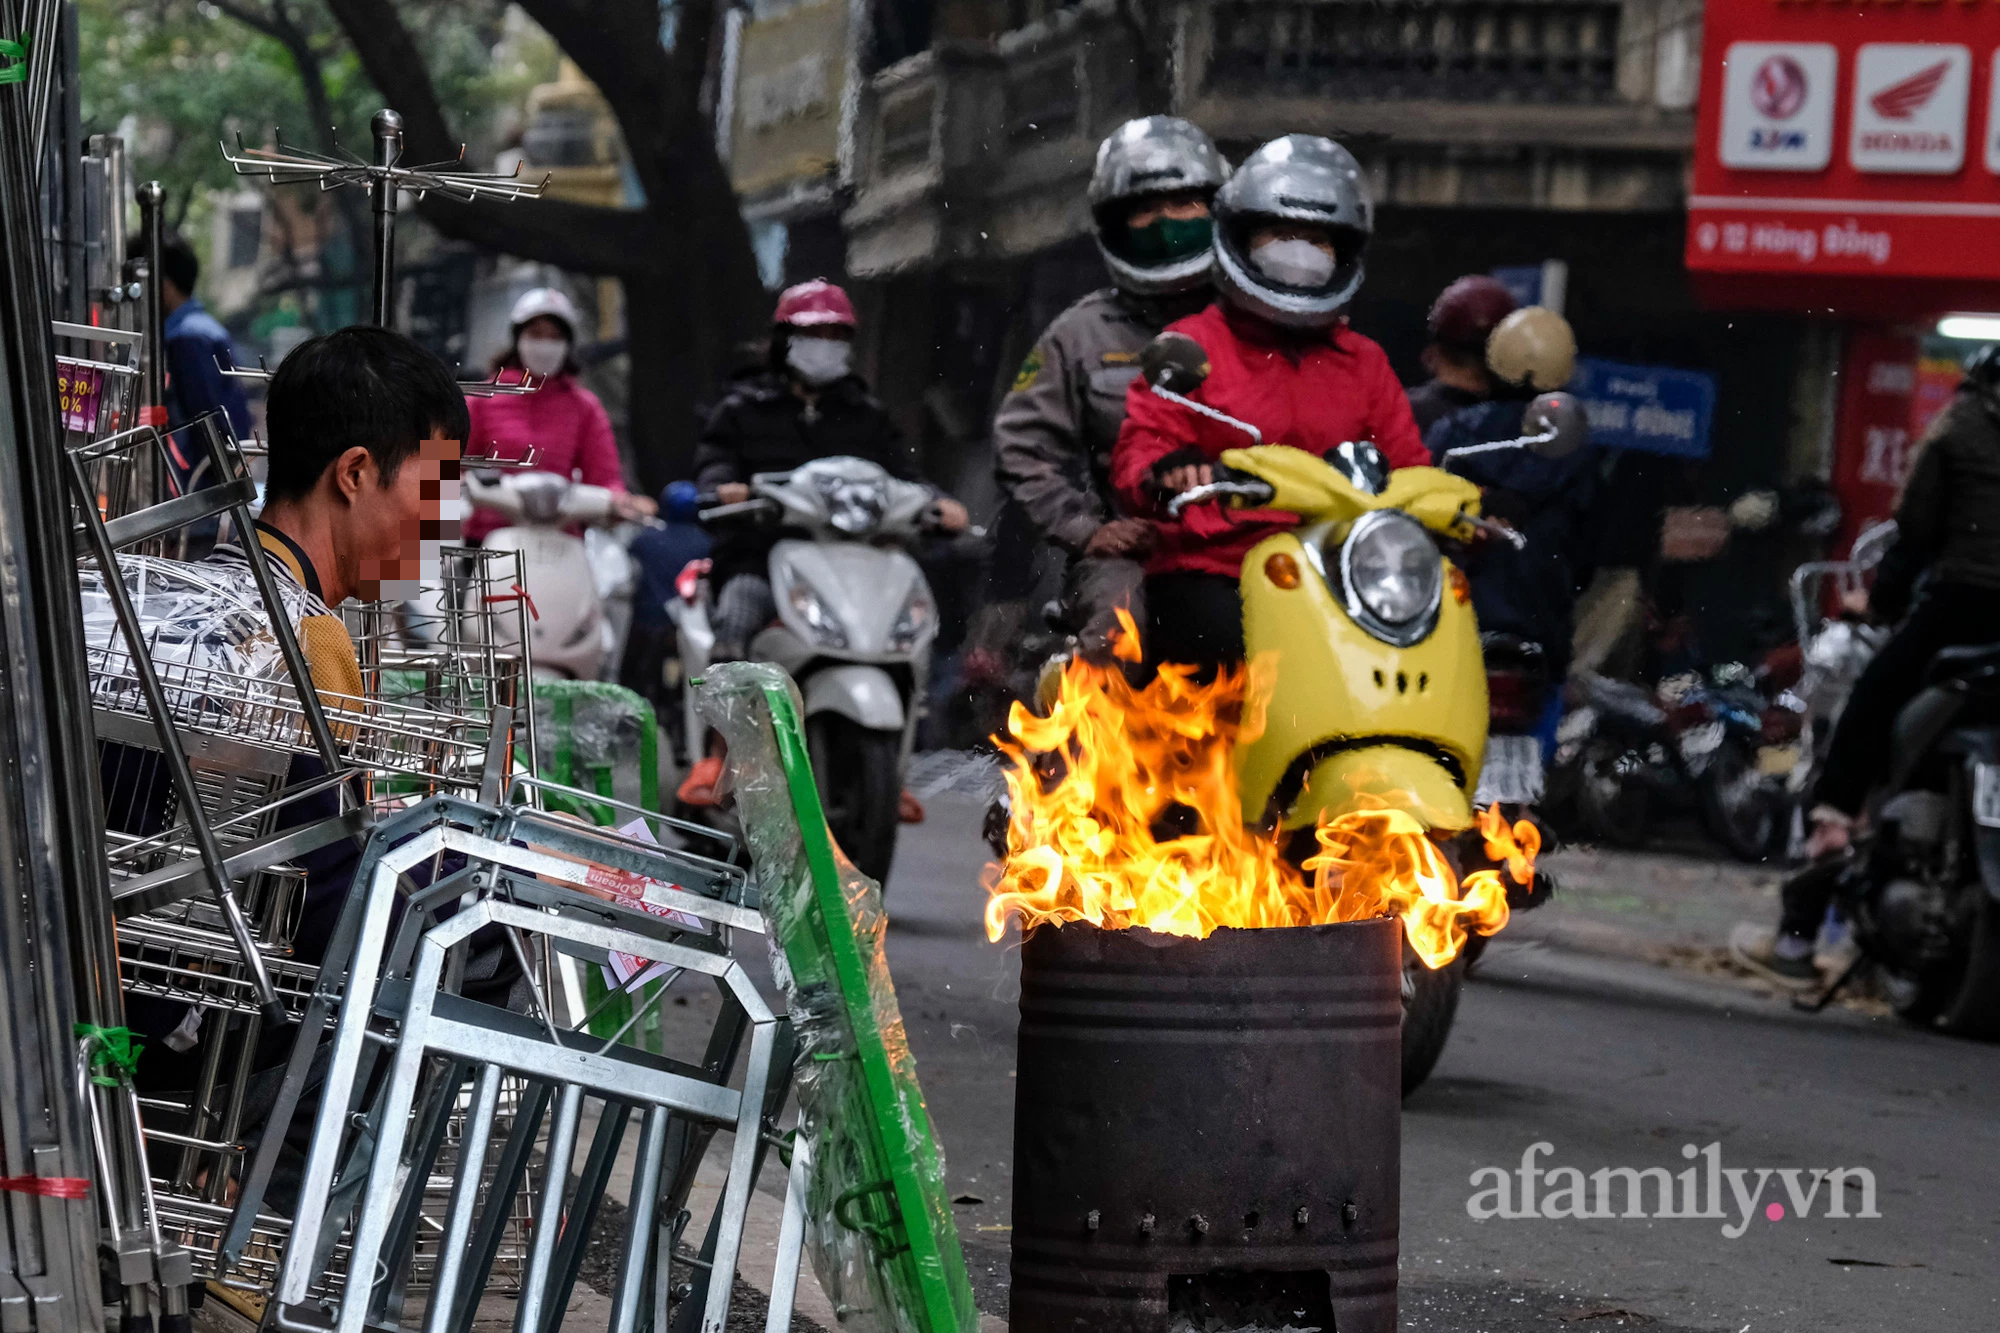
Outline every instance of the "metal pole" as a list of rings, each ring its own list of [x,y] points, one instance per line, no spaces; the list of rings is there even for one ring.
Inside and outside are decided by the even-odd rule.
[[[374,219],[374,324],[392,328],[395,300],[395,235],[398,189],[385,170],[371,182]],[[402,153],[403,120],[399,113],[385,107],[370,120],[375,146],[374,166],[387,169],[396,165]]]
[[[31,1092],[38,1103],[28,1120],[29,1138],[9,1145],[12,1169],[48,1177],[94,1177],[87,1103],[75,1087],[76,1019],[109,1028],[123,1025],[109,917],[93,747],[87,735],[87,683],[75,667],[84,654],[67,503],[59,468],[53,369],[35,218],[25,89],[0,88],[0,255],[0,568],[0,668],[6,673],[4,742],[11,774],[0,793],[0,817],[10,851],[5,870],[8,933],[29,933],[9,956],[21,966],[2,989],[8,1009],[5,1095],[24,1111]],[[8,1212],[10,1271],[41,1279],[48,1304],[14,1310],[44,1330],[103,1327],[94,1200],[125,1220],[140,1221],[129,1176],[95,1180],[89,1199]],[[118,1253],[120,1282],[147,1278],[151,1265],[143,1248]],[[123,1117],[106,1098],[100,1102],[114,1124]],[[111,1165],[114,1173],[130,1169],[130,1158]],[[18,1265],[33,1250],[34,1268]]]

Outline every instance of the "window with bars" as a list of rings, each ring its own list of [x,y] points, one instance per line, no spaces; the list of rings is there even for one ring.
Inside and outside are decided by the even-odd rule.
[[[1620,5],[1613,0],[1307,0],[1237,0],[1215,6],[1210,85],[1220,91],[1242,90],[1347,100],[1430,100],[1478,102],[1596,103],[1614,101]]]

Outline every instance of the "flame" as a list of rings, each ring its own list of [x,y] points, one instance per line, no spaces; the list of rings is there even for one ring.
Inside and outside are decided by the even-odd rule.
[[[1509,919],[1505,886],[1497,870],[1476,870],[1461,883],[1421,822],[1405,811],[1372,805],[1331,814],[1315,830],[1318,851],[1295,866],[1274,838],[1242,824],[1233,766],[1234,745],[1258,732],[1274,666],[1268,659],[1221,671],[1205,683],[1192,668],[1165,665],[1145,687],[1133,687],[1121,669],[1076,658],[1063,670],[1043,717],[1016,702],[1000,738],[1012,804],[1007,857],[988,873],[987,933],[998,942],[1010,916],[1019,915],[1024,929],[1079,920],[1110,929],[1139,928],[1200,938],[1221,927],[1288,927],[1398,915],[1414,951],[1433,969],[1453,959],[1471,931],[1493,934]],[[1520,885],[1531,885],[1540,835],[1529,822],[1511,825],[1494,807],[1478,819],[1488,855]],[[1114,658],[1137,661],[1137,633],[1123,612]]]

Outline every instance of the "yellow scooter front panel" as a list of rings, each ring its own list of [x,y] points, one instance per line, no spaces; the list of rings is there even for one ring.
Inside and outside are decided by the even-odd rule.
[[[1426,638],[1406,649],[1381,641],[1354,623],[1295,531],[1267,537],[1246,556],[1240,581],[1248,659],[1276,653],[1278,668],[1262,731],[1237,748],[1238,779],[1246,822],[1259,825],[1279,813],[1285,828],[1313,823],[1321,812],[1348,809],[1360,794],[1384,796],[1407,790],[1412,810],[1435,827],[1470,823],[1470,799],[1485,744],[1488,715],[1485,670],[1473,611],[1448,563],[1438,623]],[[1282,782],[1289,808],[1278,813],[1270,808]],[[1331,550],[1323,563],[1336,571],[1337,558]]]

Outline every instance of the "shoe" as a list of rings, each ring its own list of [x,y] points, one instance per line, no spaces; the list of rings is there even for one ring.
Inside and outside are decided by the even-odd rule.
[[[695,764],[677,790],[677,797],[684,805],[696,807],[711,807],[718,804],[716,789],[723,776],[724,761],[721,755],[706,755]]]
[[[1730,939],[1731,955],[1741,964],[1764,978],[1789,989],[1810,989],[1821,985],[1822,977],[1812,958],[1810,941],[1799,941],[1806,951],[1798,954],[1779,952],[1777,932],[1749,923],[1742,923],[1735,928]]]
[[[899,794],[898,814],[899,822],[905,824],[922,824],[926,818],[926,810],[920,800],[907,789],[903,789]]]

